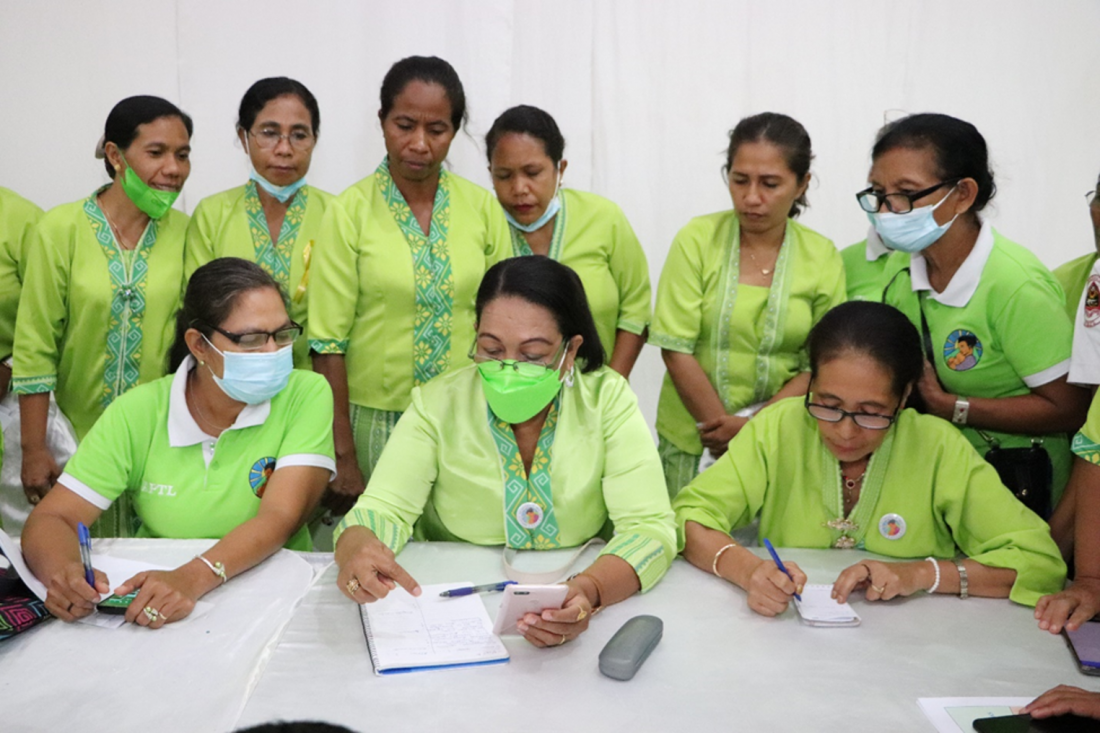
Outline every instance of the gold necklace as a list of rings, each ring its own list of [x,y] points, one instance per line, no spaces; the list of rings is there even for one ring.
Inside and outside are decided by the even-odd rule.
[[[853,504],[853,495],[856,487],[860,485],[866,475],[870,460],[870,456],[868,456],[867,461],[864,466],[862,473],[858,477],[852,478],[845,477],[842,469],[841,476],[843,484],[846,504]]]
[[[227,430],[231,426],[220,426],[212,422],[205,414],[202,410],[199,404],[199,400],[192,385],[192,381],[191,377],[194,371],[188,373],[187,383],[186,387],[190,391],[191,399],[200,420],[209,426],[221,431]]]
[[[102,197],[98,201],[99,207],[103,214],[120,248],[126,250],[130,250],[136,248],[136,242],[133,247],[128,247],[125,242],[121,232],[121,229],[115,225],[102,201]]]
[[[751,248],[749,248],[748,251],[749,256],[755,266],[760,270],[762,275],[767,276],[771,273],[775,263],[773,262],[772,266],[768,268],[761,268]],[[740,245],[743,252],[745,250],[744,245]],[[776,254],[776,261],[778,258],[778,251]]]

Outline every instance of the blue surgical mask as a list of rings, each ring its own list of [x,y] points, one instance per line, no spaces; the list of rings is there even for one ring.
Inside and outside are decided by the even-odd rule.
[[[272,352],[222,352],[207,339],[209,345],[223,357],[223,376],[220,378],[210,370],[215,382],[232,400],[252,405],[259,404],[275,397],[287,384],[293,368],[293,345],[289,345]]]
[[[278,186],[272,183],[258,173],[252,164],[246,136],[245,149],[249,155],[250,167],[250,179],[279,201],[285,203],[293,197],[300,189],[306,185],[306,177],[304,176],[296,181],[285,186]]]
[[[554,195],[547,207],[545,212],[534,222],[528,225],[521,224],[505,209],[505,217],[509,224],[523,232],[527,233],[531,233],[540,229],[556,216],[561,207],[560,194],[560,176],[559,176]]]
[[[932,213],[949,197],[946,196],[934,205],[917,208],[905,214],[898,214],[890,212],[868,212],[867,216],[885,245],[891,249],[909,253],[919,253],[939,240],[958,217],[957,215],[940,227],[936,222]]]

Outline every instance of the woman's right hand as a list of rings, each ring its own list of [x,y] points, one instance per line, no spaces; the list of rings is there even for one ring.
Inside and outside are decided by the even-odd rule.
[[[786,610],[795,593],[800,593],[807,580],[807,576],[795,563],[789,562],[784,563],[791,575],[789,578],[774,562],[762,560],[753,571],[748,583],[748,606],[755,612],[768,617],[779,615]]]
[[[71,622],[91,614],[95,609],[101,595],[110,593],[107,576],[99,570],[94,570],[96,587],[92,588],[87,581],[82,563],[72,561],[46,579],[47,595],[45,603],[47,610],[54,616],[66,622]]]
[[[1070,587],[1058,593],[1041,597],[1037,604],[1034,613],[1040,629],[1056,634],[1060,633],[1064,627],[1072,631],[1077,630],[1081,624],[1087,622],[1100,611],[1100,580],[1082,578],[1075,580]]]
[[[419,596],[421,592],[419,584],[403,567],[396,562],[394,552],[369,531],[361,527],[349,527],[340,538],[337,544],[335,556],[340,569],[337,583],[342,592],[357,603],[370,603],[383,598],[399,584],[413,596]]]
[[[22,461],[21,478],[25,494],[30,504],[36,505],[52,488],[61,474],[59,466],[47,447],[43,445],[29,450],[24,448]]]
[[[344,515],[353,507],[359,496],[365,491],[365,483],[362,472],[359,467],[357,457],[354,452],[337,457],[337,475],[329,484],[325,491],[321,501],[322,505],[336,515]]]

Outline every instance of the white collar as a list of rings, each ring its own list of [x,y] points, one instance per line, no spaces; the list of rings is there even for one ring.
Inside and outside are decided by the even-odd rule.
[[[169,399],[168,422],[169,446],[174,447],[183,447],[216,440],[200,428],[187,406],[185,392],[189,373],[195,366],[194,356],[188,355],[173,376]],[[233,424],[227,430],[240,429],[261,425],[265,422],[270,412],[270,400],[256,405],[246,405]]]
[[[883,242],[872,224],[869,228],[866,239],[865,255],[867,262],[873,262],[884,256],[889,254],[891,251]]]
[[[984,221],[973,248],[952,278],[942,293],[933,292],[928,277],[926,259],[920,254],[912,254],[910,261],[910,274],[913,291],[928,290],[932,291],[931,298],[945,305],[953,307],[965,307],[973,296],[979,286],[982,272],[992,252],[994,243],[993,229],[989,223]]]

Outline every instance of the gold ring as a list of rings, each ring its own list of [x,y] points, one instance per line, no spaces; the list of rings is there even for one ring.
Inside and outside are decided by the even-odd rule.
[[[354,577],[350,579],[346,585],[346,588],[349,594],[354,595],[361,587],[358,578]]]
[[[884,592],[885,588],[883,587],[879,587],[872,584],[871,587],[874,591],[880,594]]]
[[[147,605],[142,611],[150,622],[154,622],[158,619],[160,615],[158,611]]]
[[[580,612],[580,613],[577,619],[577,622],[584,620],[588,615],[588,613],[582,608],[581,607]]]
[[[561,639],[557,646],[560,646],[566,643],[567,639],[566,635],[562,634]]]

